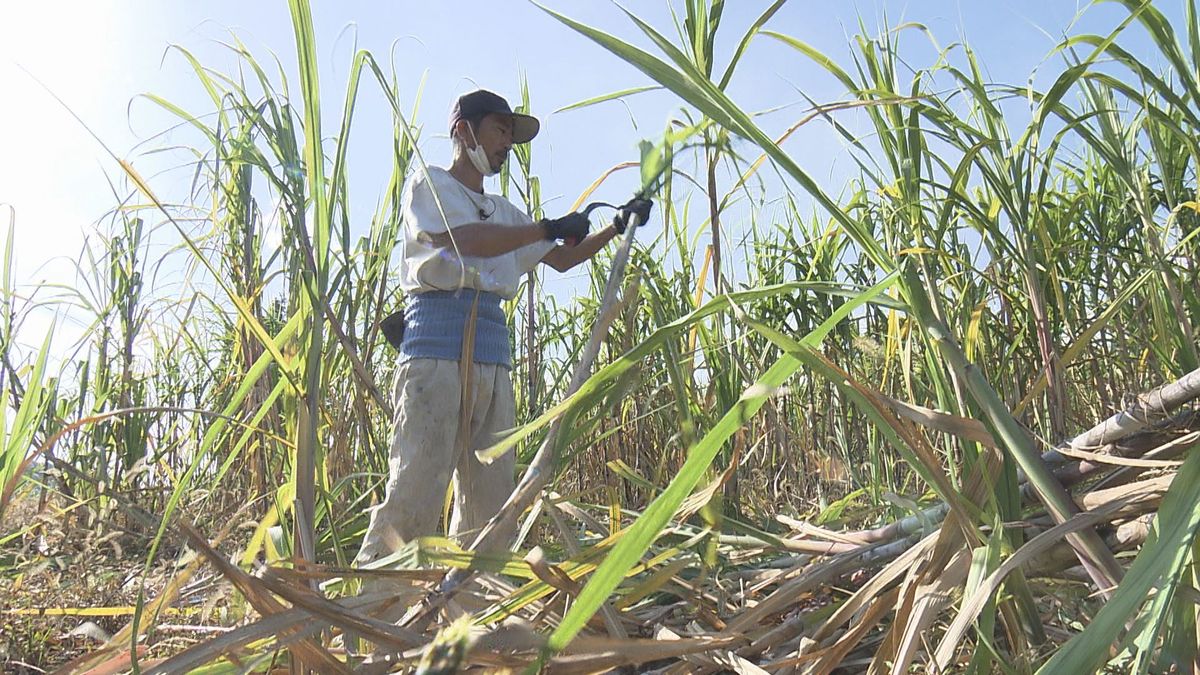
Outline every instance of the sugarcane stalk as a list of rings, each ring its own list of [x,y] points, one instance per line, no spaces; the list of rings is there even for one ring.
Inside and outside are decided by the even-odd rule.
[[[1089,450],[1112,444],[1167,418],[1172,412],[1200,395],[1200,367],[1171,383],[1159,387],[1140,396],[1124,410],[1117,413],[1085,432],[1068,441],[1065,445],[1071,449]]]
[[[1059,448],[1090,447],[1080,440],[1090,436],[1094,438],[1105,426],[1111,429],[1104,439],[1115,455],[1123,457],[1140,457],[1149,452],[1157,450],[1164,443],[1163,434],[1173,429],[1196,429],[1200,416],[1192,409],[1176,414],[1175,410],[1200,396],[1200,390],[1188,388],[1182,379],[1161,386],[1138,397],[1138,401],[1154,401],[1158,403],[1155,418],[1168,413],[1175,413],[1172,417],[1152,421],[1147,416],[1139,429],[1128,429],[1128,434],[1112,434],[1113,420],[1122,416],[1137,414],[1129,409],[1110,418],[1060,445]],[[867,543],[879,543],[901,538],[920,532],[930,523],[941,523],[948,511],[948,504],[941,502],[914,514],[873,529],[844,534],[848,537]],[[1092,476],[1109,466],[1086,460],[1069,463],[1071,458],[1054,449],[1042,454],[1042,460],[1049,464],[1063,464],[1054,474],[1063,485],[1074,485]],[[1027,498],[1035,498],[1034,489],[1025,478],[1020,475],[1022,494]],[[1190,396],[1181,395],[1190,390]]]

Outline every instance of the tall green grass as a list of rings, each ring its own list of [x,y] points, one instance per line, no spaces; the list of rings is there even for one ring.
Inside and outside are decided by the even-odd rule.
[[[989,81],[969,45],[950,47],[926,65],[904,63],[910,29],[855,36],[847,54],[824,54],[770,24],[782,1],[764,5],[757,20],[731,37],[721,1],[686,0],[675,27],[655,27],[628,13],[647,48],[551,13],[679,97],[682,108],[670,128],[695,127],[698,139],[677,150],[655,212],[659,235],[647,231],[631,261],[639,294],[617,318],[593,378],[566,400],[567,375],[596,317],[607,271],[604,255],[588,268],[588,288],[576,301],[557,300],[537,273],[511,305],[521,430],[511,441],[525,463],[555,417],[570,419],[550,487],[562,500],[604,515],[608,532],[585,532],[581,553],[527,524],[550,553],[593,574],[551,637],[550,649],[563,648],[612,597],[631,594],[671,557],[696,562],[696,577],[718,586],[734,540],[779,541],[778,513],[851,529],[881,525],[937,500],[947,503],[955,527],[942,529],[933,562],[902,588],[907,597],[972,560],[965,595],[1003,568],[1002,592],[981,605],[971,638],[953,649],[981,673],[1007,662],[1027,673],[1046,661],[1032,581],[1004,566],[1027,542],[1019,522],[1038,515],[1021,501],[1019,482],[1029,480],[1054,521],[1069,522],[1077,507],[1040,458],[1042,451],[1121,406],[1122,397],[1197,367],[1197,162],[1200,32],[1191,0],[1187,34],[1179,36],[1153,3],[1122,0],[1129,17],[1109,35],[1073,35],[1056,52],[1060,69],[1045,92]],[[52,453],[74,468],[49,482],[60,497],[99,512],[135,506],[163,516],[155,537],[173,536],[175,519],[197,520],[212,530],[234,508],[251,503],[254,522],[239,558],[242,567],[298,559],[346,565],[387,472],[393,362],[376,324],[401,302],[391,270],[399,234],[399,200],[406,177],[424,169],[414,117],[421,92],[404,92],[366,51],[352,56],[343,106],[323,121],[308,2],[291,0],[300,82],[295,89],[234,39],[237,73],[215,72],[178,47],[212,106],[191,112],[150,94],[195,131],[195,190],[189,200],[167,199],[126,163],[133,201],[114,212],[105,240],[81,266],[88,290],[73,301],[93,314],[87,342],[56,377],[47,372],[47,347],[27,353],[13,343],[16,290],[6,263],[3,291],[1,398],[11,413],[0,430],[3,509],[32,485],[29,462],[40,444],[67,427]],[[1109,643],[1141,672],[1195,658],[1196,632],[1181,586],[1194,574],[1195,494],[1183,484],[1171,487],[1156,537],[1126,571],[1090,527],[1063,527],[1096,592],[1113,596],[1096,620],[1044,666],[1047,672],[1082,672],[1106,658]],[[779,138],[728,96],[742,53],[760,39],[782,43],[841,83],[846,99],[808,110]],[[384,134],[354,125],[360,85],[381,91],[394,116],[386,137],[395,157],[388,177],[356,177],[355,190],[385,189],[365,235],[354,237],[349,219],[348,138]],[[842,138],[859,177],[846,186],[825,187],[782,139],[804,124],[823,124]],[[998,451],[958,434],[917,428],[888,412],[891,399],[979,421],[998,442]],[[540,157],[521,147],[501,177],[501,189],[534,217],[541,215]],[[147,284],[147,257],[154,237],[171,239],[170,262],[188,270],[182,301]],[[931,620],[909,604],[899,611],[879,663],[917,659],[901,636]],[[1158,73],[1121,47],[1129,30],[1146,30],[1169,69]],[[520,81],[521,105],[533,111],[537,84]],[[582,106],[645,90],[643,81]],[[1019,101],[1033,113],[1017,122],[1006,111]],[[283,232],[278,249],[267,243],[272,222]],[[727,64],[715,64],[724,44],[736,45]],[[506,605],[512,612],[545,585]]]

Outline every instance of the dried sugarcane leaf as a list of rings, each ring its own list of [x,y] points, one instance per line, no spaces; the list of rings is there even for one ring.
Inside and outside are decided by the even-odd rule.
[[[262,616],[267,616],[286,611],[285,607],[267,590],[263,581],[252,577],[230,563],[209,546],[208,542],[188,523],[181,523],[177,526],[183,531],[189,542],[240,591]],[[320,667],[331,673],[339,673],[348,672],[345,664],[335,658],[317,643],[309,639],[304,639],[297,642],[292,648],[302,662],[312,667]]]
[[[951,592],[961,586],[965,581],[970,568],[971,556],[966,550],[960,550],[940,572],[923,575],[927,581],[914,587],[914,605],[910,614],[904,618],[900,644],[892,663],[891,671],[892,675],[903,675],[915,659],[927,629],[950,602]],[[902,625],[899,615],[895,625]]]
[[[849,622],[855,614],[871,603],[885,596],[886,589],[910,570],[922,557],[927,555],[934,544],[937,534],[932,533],[910,548],[876,574],[841,606],[834,615],[817,630],[812,638],[820,642],[832,637],[833,633]]]
[[[711,650],[703,653],[695,653],[684,655],[683,660],[689,663],[702,666],[713,667],[733,672],[739,675],[766,675],[766,671],[753,663],[735,653],[725,650],[721,650],[713,654]],[[682,640],[678,634],[665,627],[661,627],[655,634],[655,640],[668,643]]]
[[[840,666],[848,654],[854,650],[869,631],[873,629],[894,606],[898,598],[900,588],[892,588],[872,602],[848,629],[830,647],[786,661],[776,662],[769,665],[776,668],[787,666],[801,665],[804,675],[827,675]]]
[[[592,636],[580,636],[558,656],[549,661],[549,672],[564,675],[604,672],[621,666],[636,665],[659,660],[677,658],[686,655],[734,647],[742,641],[734,637],[700,637],[671,640],[623,639]]]
[[[974,419],[966,418],[925,407],[901,401],[879,393],[878,398],[889,408],[898,415],[908,420],[937,431],[946,433],[990,447],[998,447],[995,440],[982,423]]]

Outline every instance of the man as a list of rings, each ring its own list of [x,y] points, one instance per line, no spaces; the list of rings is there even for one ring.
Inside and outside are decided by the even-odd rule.
[[[407,183],[402,205],[403,259],[400,268],[402,290],[408,295],[399,367],[396,377],[397,408],[385,500],[374,509],[357,561],[361,565],[388,555],[406,541],[435,533],[447,487],[453,478],[454,498],[449,533],[465,545],[496,514],[514,488],[515,457],[511,452],[485,466],[474,452],[493,443],[499,434],[515,426],[510,338],[500,302],[514,298],[521,277],[541,262],[561,272],[588,260],[625,228],[622,220],[590,235],[587,216],[576,212],[558,219],[535,222],[503,197],[484,192],[483,179],[499,172],[513,144],[530,142],[540,128],[535,117],[514,113],[504,98],[480,89],[459,97],[449,119],[454,158],[449,169],[431,167],[414,175]],[[650,201],[636,200],[626,207],[646,220]]]

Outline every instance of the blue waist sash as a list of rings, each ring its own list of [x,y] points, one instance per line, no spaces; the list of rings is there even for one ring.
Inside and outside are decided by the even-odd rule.
[[[507,322],[501,306],[501,298],[497,294],[469,289],[461,289],[456,291],[429,291],[410,296],[404,309],[405,331],[401,347],[402,361],[414,358],[430,358],[459,361],[462,355],[464,333],[477,295],[478,299],[473,357],[474,362],[512,367],[511,352]]]

